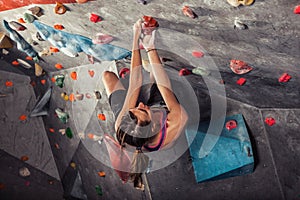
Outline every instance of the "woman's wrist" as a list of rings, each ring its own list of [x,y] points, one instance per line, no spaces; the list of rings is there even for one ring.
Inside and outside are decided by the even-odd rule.
[[[158,49],[154,48],[149,48],[145,51],[148,53],[152,51],[156,51]]]

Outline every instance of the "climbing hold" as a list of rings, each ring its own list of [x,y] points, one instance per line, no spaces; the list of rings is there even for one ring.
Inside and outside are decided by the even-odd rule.
[[[273,126],[276,122],[274,118],[270,117],[266,117],[268,118],[265,118],[265,123],[269,125],[269,126]]]
[[[225,81],[222,79],[218,82],[223,85],[224,83],[225,85]]]
[[[74,100],[75,102],[75,97],[73,93],[72,92],[69,96],[69,101],[73,102]]]
[[[17,31],[23,31],[27,29],[25,26],[15,21],[12,21],[8,23]]]
[[[9,37],[4,34],[6,33],[0,32],[0,48],[3,48],[4,51],[4,48],[12,48],[13,46]]]
[[[20,160],[25,161],[29,160],[29,157],[27,156],[21,156]]]
[[[69,96],[68,95],[64,95],[63,98],[66,102],[67,101],[69,100]]]
[[[5,187],[6,186],[2,183],[0,183],[0,190],[4,189]]]
[[[11,62],[13,63],[11,64],[16,66],[19,65],[19,62],[15,60],[16,61]]]
[[[49,128],[49,132],[54,133],[55,133],[55,129],[51,128]]]
[[[64,86],[64,82],[65,76],[61,74],[60,75],[56,75],[54,76],[55,80],[55,84],[59,87],[62,88]]]
[[[210,73],[206,71],[207,70],[200,68],[202,67],[197,67],[193,69],[192,68],[192,73],[198,75],[202,76],[206,76],[210,74]]]
[[[35,75],[38,77],[42,75],[43,73],[43,69],[39,64],[35,63]]]
[[[58,69],[63,69],[63,67],[60,63],[56,63],[58,64],[55,64],[55,68]]]
[[[243,61],[239,60],[234,60],[233,58],[230,62],[230,69],[236,74],[244,74],[250,72],[253,68],[248,65],[248,64]]]
[[[88,2],[88,0],[76,0],[77,3],[84,3]]]
[[[93,98],[92,97],[92,95],[90,93],[86,93],[85,95],[87,99]]]
[[[42,83],[40,84],[45,85],[46,84],[46,80],[44,79],[43,79],[39,81]]]
[[[90,21],[96,23],[102,21],[101,17],[99,15],[92,13],[90,15]]]
[[[38,31],[36,34],[36,38],[40,41],[45,41],[42,37]]]
[[[20,121],[24,121],[28,118],[27,117],[26,115],[23,115],[19,116],[19,118]]]
[[[59,49],[55,47],[50,47],[50,52],[55,53],[59,52]]]
[[[67,128],[65,133],[67,137],[71,139],[73,136],[72,130],[68,127]]]
[[[35,19],[36,18],[32,15],[28,13],[25,13],[24,15],[24,19],[26,23],[32,23]]]
[[[144,34],[149,35],[151,35],[152,31],[158,27],[159,25],[158,23],[153,17],[149,16],[143,16],[142,29]]]
[[[69,115],[65,112],[60,109],[61,108],[56,108],[55,111],[56,114],[59,119],[62,123],[66,124],[69,118]]]
[[[104,114],[98,114],[98,119],[104,121],[106,120],[106,118]]]
[[[191,71],[185,68],[181,69],[179,72],[179,76],[183,76],[191,74]]]
[[[234,29],[237,28],[241,30],[249,29],[248,28],[248,26],[238,19],[235,19],[234,22]]]
[[[30,186],[30,181],[25,181],[25,186]]]
[[[107,34],[99,33],[97,33],[96,36],[92,41],[94,44],[105,44],[110,43],[113,39],[113,37]]]
[[[62,3],[56,2],[56,7],[55,5],[54,11],[55,13],[60,15],[64,14],[67,10],[66,8]]]
[[[17,21],[20,23],[26,23],[23,18],[19,18]]]
[[[278,80],[280,81],[278,82],[287,82],[292,78],[289,74],[285,73],[283,73]]]
[[[92,70],[88,70],[89,75],[92,77],[94,77],[95,72]]]
[[[70,73],[70,77],[74,80],[77,80],[77,73],[74,71]]]
[[[95,141],[102,141],[103,140],[103,136],[98,136],[94,134],[90,133],[87,134],[87,135],[89,139],[91,139]]]
[[[17,62],[20,64],[22,64],[20,65],[26,69],[31,69],[32,67],[30,64],[25,61],[21,59],[17,59]]]
[[[19,175],[23,177],[27,177],[30,176],[30,172],[28,168],[27,167],[23,167],[19,169]]]
[[[123,67],[119,72],[119,76],[124,79],[128,74],[129,76],[130,70],[130,69],[125,67]]]
[[[107,174],[103,171],[99,171],[98,174],[98,176],[103,177],[107,176],[105,175]]]
[[[204,56],[204,53],[200,51],[193,51],[192,54],[193,57],[200,58]]]
[[[42,16],[43,15],[43,11],[42,11],[41,7],[35,6],[34,7],[27,9],[30,11],[31,11],[32,14],[37,16],[38,17]]]
[[[183,14],[188,17],[193,18],[191,19],[197,18],[197,16],[189,6],[184,6],[182,9]]]
[[[239,85],[244,85],[246,83],[246,79],[245,78],[242,78],[238,79],[236,83]]]
[[[55,81],[56,81],[54,77],[51,77],[51,82],[55,83]]]
[[[79,101],[83,100],[84,96],[83,94],[78,94],[78,92],[75,96],[76,100],[80,100]]]
[[[64,28],[64,26],[60,24],[55,24],[53,27],[57,30],[63,30]]]
[[[67,95],[66,92],[62,92],[61,95],[62,98],[66,97],[64,96]]]
[[[147,0],[137,0],[138,3],[145,5],[147,4]]]
[[[30,56],[26,56],[26,58],[24,59],[32,61],[34,59]]]
[[[103,194],[101,186],[97,185],[95,186],[96,192],[99,196],[100,196],[104,195]]]
[[[54,184],[54,180],[48,180],[48,182],[51,186],[52,185]]]
[[[66,129],[59,129],[59,132],[63,135],[65,135],[66,131]]]
[[[54,146],[56,149],[60,149],[60,148],[59,144],[55,143]]]
[[[102,97],[100,92],[99,91],[95,91],[96,100],[97,99],[101,99],[101,97]]]
[[[253,4],[254,0],[227,0],[228,3],[232,6],[237,7],[241,5],[248,6],[252,4]]]
[[[76,169],[76,165],[75,162],[71,162],[70,165],[73,169]]]
[[[6,87],[12,87],[13,86],[13,82],[11,81],[6,81],[5,83]]]
[[[230,120],[228,121],[227,121],[225,126],[228,131],[229,129],[229,131],[237,127],[237,123],[236,120]]]
[[[294,9],[294,14],[300,14],[300,5],[297,5]]]

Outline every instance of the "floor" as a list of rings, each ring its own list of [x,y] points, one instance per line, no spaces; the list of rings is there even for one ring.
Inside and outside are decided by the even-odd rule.
[[[141,16],[150,15],[156,18],[160,25],[158,35],[160,55],[167,59],[165,66],[172,80],[173,87],[177,96],[189,113],[191,125],[218,116],[243,115],[252,144],[255,167],[254,172],[247,175],[200,183],[196,182],[189,150],[184,134],[180,139],[183,149],[173,151],[177,158],[156,170],[154,165],[145,176],[145,191],[135,190],[130,183],[123,184],[110,165],[105,144],[96,138],[106,133],[113,132],[114,117],[109,107],[107,97],[101,79],[101,74],[104,70],[119,71],[121,67],[129,67],[128,61],[97,61],[92,65],[84,54],[71,58],[61,52],[48,56],[44,56],[40,63],[45,72],[42,76],[35,76],[34,68],[28,69],[10,64],[19,57],[34,66],[34,62],[24,59],[27,55],[16,48],[8,49],[9,55],[0,50],[0,127],[1,131],[0,146],[0,195],[1,199],[167,199],[300,199],[300,137],[299,133],[300,119],[299,57],[300,47],[298,30],[300,25],[299,16],[292,12],[298,1],[294,0],[287,2],[276,0],[271,5],[265,1],[255,1],[253,5],[234,8],[225,1],[219,2],[202,0],[197,2],[193,1],[161,1],[151,0],[146,6],[133,1],[128,2],[112,1],[93,1],[83,4],[67,4],[68,10],[66,14],[61,16],[53,14],[53,4],[40,6],[44,9],[44,15],[37,19],[46,24],[62,23],[65,27],[64,31],[92,38],[99,32],[110,34],[115,37],[113,44],[130,50],[131,26]],[[47,105],[48,115],[37,117],[28,117],[36,104],[50,87],[52,91],[51,98]],[[228,66],[231,59],[243,60],[254,68],[251,72],[243,75],[234,74]],[[0,18],[10,21],[18,19],[29,7],[24,7],[0,12]],[[183,68],[191,69],[201,66],[203,75],[192,74],[187,76],[178,76],[178,71]],[[64,92],[68,94],[82,93],[86,97],[81,101],[65,101],[60,95]],[[183,5],[189,5],[199,17],[195,19],[190,19],[182,14],[181,9]],[[28,41],[36,31],[31,24],[26,24],[27,30],[19,33]],[[233,29],[233,21],[237,17],[249,26],[247,30]],[[69,114],[69,119],[65,124],[60,120],[55,112],[58,107]],[[65,74],[64,86],[60,88],[51,80],[57,74]],[[104,21],[96,23],[89,22],[88,18],[91,11],[100,14]],[[39,45],[33,46],[38,52],[50,47],[51,43],[38,41]],[[291,75],[292,79],[285,83],[279,83],[278,78],[285,72]],[[19,176],[19,169],[26,166],[31,174],[27,177]],[[204,52],[203,58],[196,58],[190,55],[194,50]],[[272,127],[264,122],[267,117],[273,117],[276,122]],[[60,131],[71,128],[73,134],[71,138]],[[242,86],[236,84],[237,80],[242,77],[248,81]],[[76,71],[78,77],[76,81],[71,78],[70,73]],[[65,67],[59,70],[53,66],[59,62]],[[98,120],[98,114],[105,114],[106,120]],[[96,98],[95,91],[100,91],[101,99]],[[105,171],[105,177],[98,176],[99,171]],[[28,161],[22,161],[21,156],[28,156]],[[93,78],[89,73],[89,69],[95,72]],[[7,87],[7,81],[11,81],[13,85]],[[89,137],[91,133],[95,135],[93,140]],[[0,31],[5,32],[4,28],[0,26]],[[23,114],[28,118],[22,119]]]

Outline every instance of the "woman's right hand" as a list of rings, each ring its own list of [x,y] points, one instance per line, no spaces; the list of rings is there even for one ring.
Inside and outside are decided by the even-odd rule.
[[[156,30],[154,30],[150,33],[152,34],[147,34],[147,35],[145,34],[141,41],[143,45],[147,52],[148,51],[152,49],[155,49],[155,36]]]

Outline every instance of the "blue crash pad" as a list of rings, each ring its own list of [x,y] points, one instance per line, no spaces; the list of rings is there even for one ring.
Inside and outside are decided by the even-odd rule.
[[[192,162],[194,169],[195,176],[197,183],[212,180],[216,180],[236,176],[252,173],[254,169],[254,161],[252,148],[251,143],[243,117],[241,114],[232,116],[226,117],[224,125],[222,132],[220,136],[216,136],[211,134],[206,134],[209,126],[209,122],[200,122],[197,133],[193,130],[186,129],[186,135],[189,146],[190,153],[192,158]],[[208,152],[206,156],[199,157],[200,150],[202,145],[208,145],[203,143],[205,136],[210,138],[206,138],[206,142],[215,141],[215,137],[219,137],[215,145],[210,152]],[[226,122],[233,119],[238,123],[236,128],[229,131],[225,127]]]

